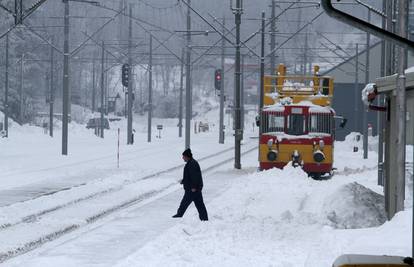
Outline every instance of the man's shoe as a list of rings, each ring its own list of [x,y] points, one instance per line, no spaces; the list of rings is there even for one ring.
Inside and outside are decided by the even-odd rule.
[[[180,214],[176,214],[171,217],[173,218],[181,218],[183,216],[178,215]]]

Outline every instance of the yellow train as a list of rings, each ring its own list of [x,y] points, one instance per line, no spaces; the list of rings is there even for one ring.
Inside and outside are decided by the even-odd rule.
[[[257,122],[260,126],[259,147],[259,157],[260,169],[264,170],[275,167],[282,168],[291,161],[294,166],[301,166],[310,176],[318,178],[323,175],[332,173],[333,163],[335,132],[335,112],[331,105],[333,96],[333,78],[319,76],[319,66],[314,66],[314,76],[286,76],[286,66],[280,64],[276,76],[264,76],[263,108]],[[345,126],[346,120],[342,119],[341,127]]]

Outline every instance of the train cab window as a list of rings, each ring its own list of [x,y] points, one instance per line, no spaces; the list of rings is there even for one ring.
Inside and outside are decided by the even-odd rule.
[[[262,130],[263,133],[270,132],[284,132],[284,126],[285,118],[282,112],[279,114],[264,114],[264,124]]]
[[[294,135],[304,135],[306,130],[306,119],[304,115],[302,114],[292,114],[287,117],[288,118],[287,123],[287,134]]]
[[[309,117],[309,132],[318,133],[324,133],[331,134],[332,132],[331,128],[332,126],[332,115],[327,113],[328,114],[311,114]]]
[[[325,78],[324,80],[323,78],[322,87],[322,94],[325,95],[329,95],[329,84],[330,80],[329,78]]]

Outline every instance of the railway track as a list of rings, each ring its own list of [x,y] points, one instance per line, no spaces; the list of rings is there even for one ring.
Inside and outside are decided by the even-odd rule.
[[[48,204],[36,208],[35,213],[28,210],[27,214],[2,223],[0,227],[0,239],[9,241],[0,243],[0,262],[3,262],[11,258],[27,252],[84,226],[92,223],[108,215],[130,206],[135,205],[144,201],[158,198],[175,191],[181,187],[173,177],[180,177],[183,165],[181,164],[176,166],[131,180],[126,181],[120,185],[110,187],[72,199],[63,201],[59,204],[52,205]],[[205,174],[233,160],[233,148],[229,148],[199,159],[200,163]],[[257,149],[256,144],[248,144],[242,147],[244,155]],[[54,200],[58,199],[59,194],[55,193],[46,197],[49,199]],[[73,188],[75,192],[82,192],[82,186]],[[31,202],[38,201],[35,199],[24,203],[29,206]],[[66,190],[65,193],[72,190]]]

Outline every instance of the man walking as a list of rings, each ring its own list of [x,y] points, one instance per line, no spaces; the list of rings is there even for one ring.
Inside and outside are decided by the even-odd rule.
[[[200,220],[204,221],[208,221],[208,216],[206,208],[203,201],[202,192],[203,183],[202,178],[201,170],[199,165],[197,161],[193,158],[192,153],[190,149],[186,149],[182,154],[182,158],[186,163],[184,170],[183,178],[181,182],[183,185],[185,193],[176,214],[171,217],[175,218],[179,218],[183,216],[185,212],[188,207],[193,201],[198,211]]]

